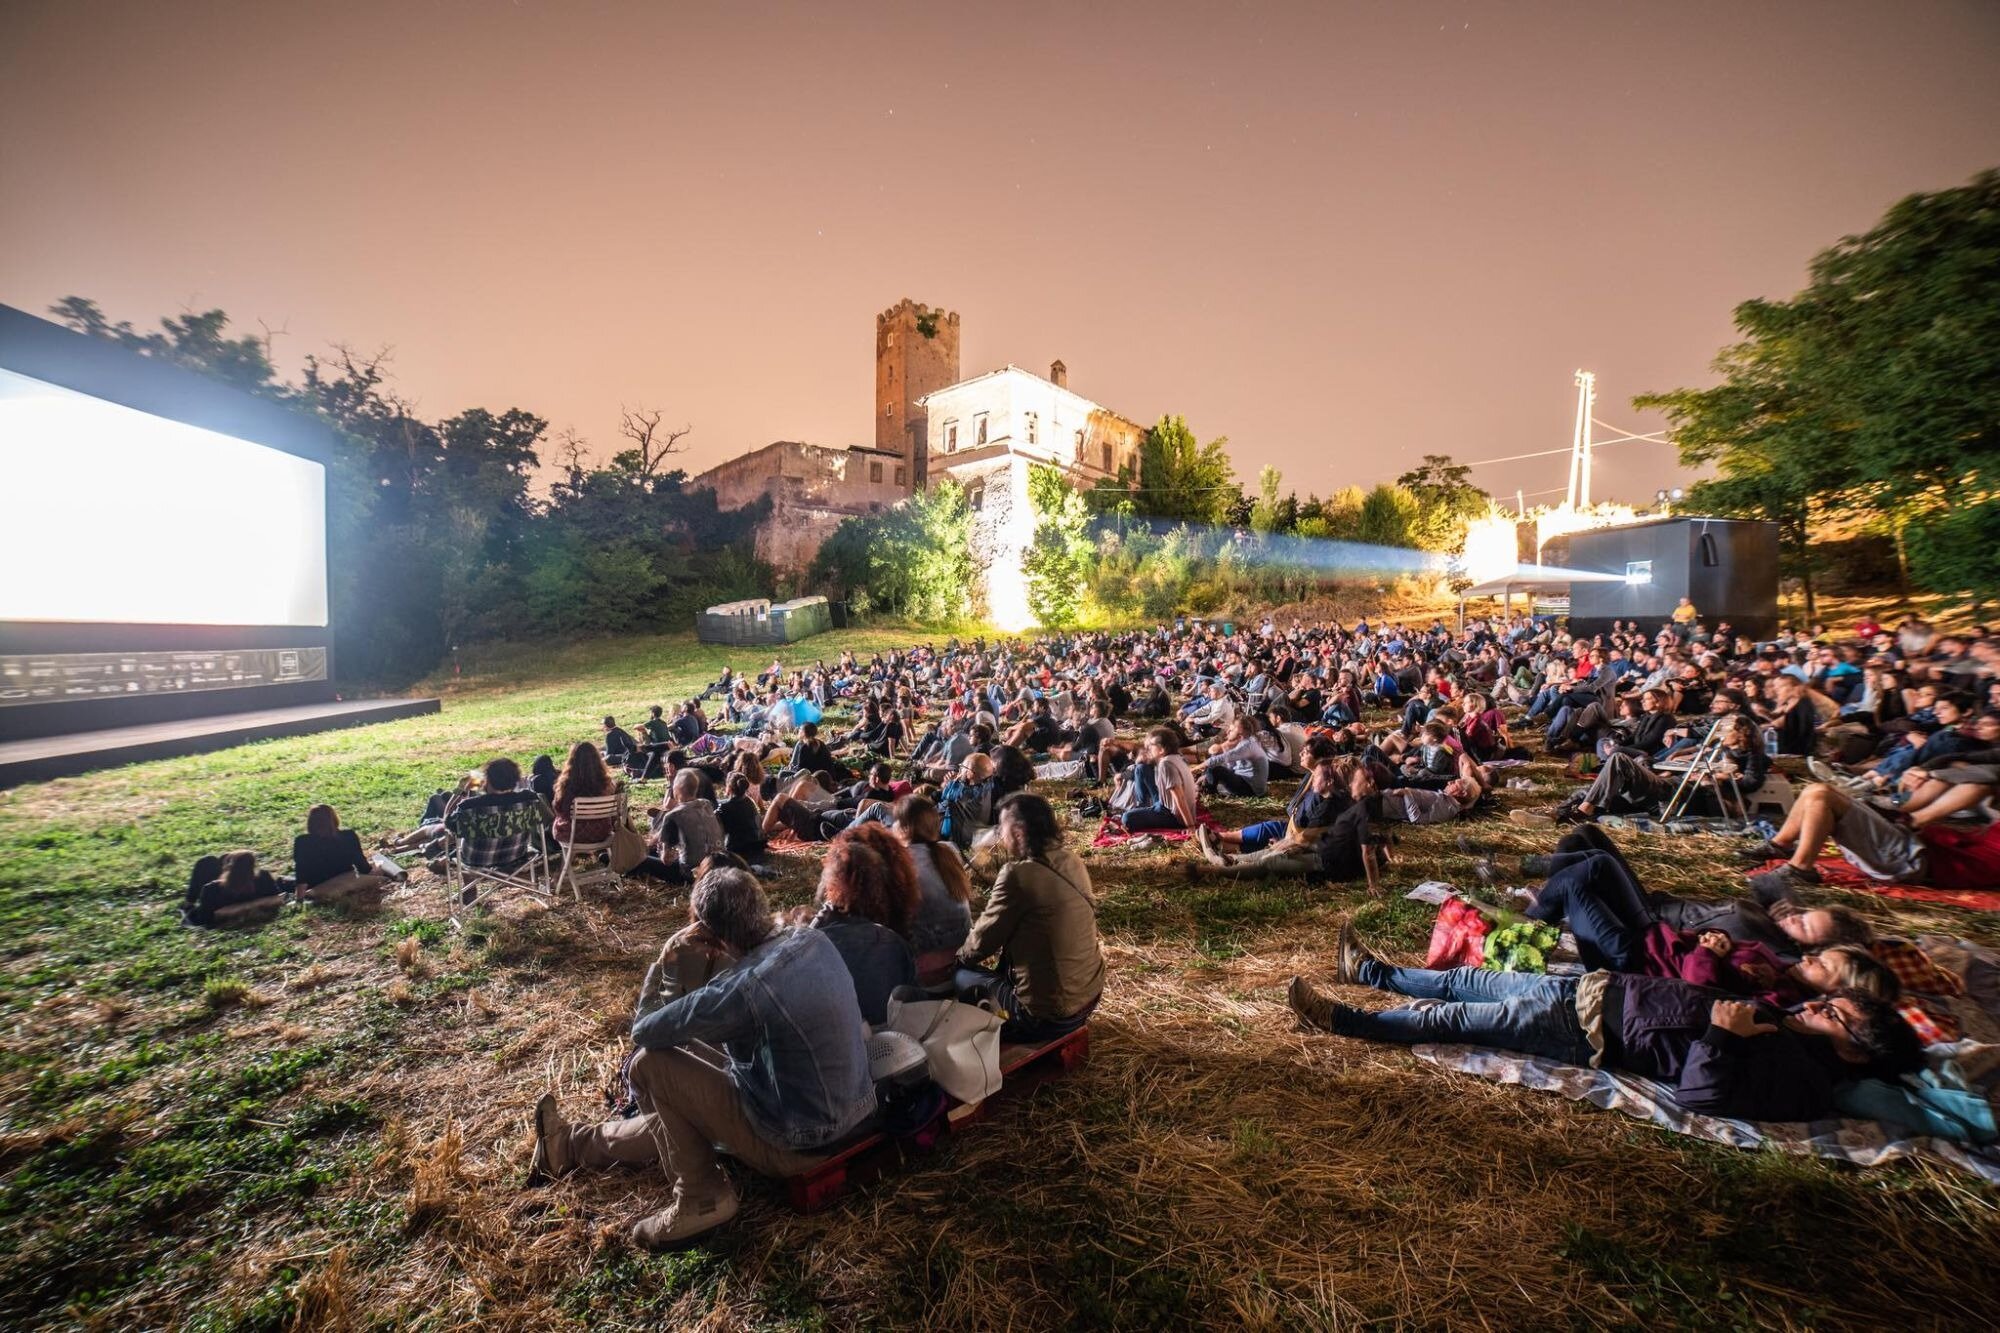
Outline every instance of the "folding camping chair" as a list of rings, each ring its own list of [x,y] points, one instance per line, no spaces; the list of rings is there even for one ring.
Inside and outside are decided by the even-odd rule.
[[[609,820],[614,828],[626,818],[626,795],[622,791],[607,796],[575,798],[571,808],[569,840],[557,843],[561,853],[560,867],[555,877],[553,893],[558,897],[565,883],[580,902],[583,884],[618,880],[618,874],[607,865],[598,865],[593,858],[598,854],[609,852],[613,842],[610,833],[601,841],[578,842],[575,831],[587,821]],[[585,860],[579,864],[579,853]]]
[[[456,925],[459,913],[501,893],[518,893],[552,905],[556,897],[552,876],[547,834],[539,803],[528,803],[497,811],[483,812],[477,840],[455,836],[446,857],[446,884],[453,901],[453,921]],[[511,842],[519,834],[530,849],[528,856],[505,864],[488,864],[477,850],[485,843],[502,840]]]
[[[1720,739],[1722,728],[1713,726],[1683,768],[1677,764],[1660,766],[1663,772],[1682,771],[1679,784],[1663,806],[1660,819],[1664,823],[1685,815],[1694,797],[1703,786],[1713,787],[1725,821],[1738,824],[1747,822],[1747,810],[1742,789],[1733,766],[1728,765]],[[1722,793],[1725,783],[1734,796],[1735,817],[1730,814],[1731,806]]]

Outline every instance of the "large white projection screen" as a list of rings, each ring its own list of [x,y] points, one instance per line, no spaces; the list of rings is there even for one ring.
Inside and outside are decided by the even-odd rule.
[[[315,462],[0,369],[0,620],[215,625],[326,626],[328,617],[325,547],[324,468]]]

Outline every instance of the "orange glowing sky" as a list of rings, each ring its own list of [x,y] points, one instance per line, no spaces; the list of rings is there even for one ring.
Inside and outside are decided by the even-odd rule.
[[[1598,372],[1603,418],[1643,430],[1631,394],[1702,381],[1741,298],[1795,291],[1814,250],[1872,223],[1902,193],[1953,185],[2000,160],[2000,4],[1960,3],[1495,4],[1491,3],[689,4],[0,0],[0,301],[35,311],[72,292],[140,324],[192,305],[278,326],[281,363],[336,342],[393,347],[397,384],[430,414],[519,404],[608,447],[621,403],[657,405],[691,425],[691,469],[783,437],[835,444],[871,441],[873,315],[905,295],[962,312],[965,372],[1065,359],[1074,389],[1142,422],[1178,411],[1203,435],[1228,434],[1241,476],[1272,462],[1301,493],[1387,479],[1428,451],[1479,459],[1567,445],[1577,366]],[[1598,493],[1636,500],[1682,479],[1664,446],[1622,445],[1598,455]],[[1499,493],[1561,486],[1558,457],[1482,468],[1475,478]]]

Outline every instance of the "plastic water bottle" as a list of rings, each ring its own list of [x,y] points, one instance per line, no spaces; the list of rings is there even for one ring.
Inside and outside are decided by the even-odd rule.
[[[1767,727],[1764,731],[1765,748],[1768,757],[1777,758],[1779,751],[1779,740],[1776,730]]]

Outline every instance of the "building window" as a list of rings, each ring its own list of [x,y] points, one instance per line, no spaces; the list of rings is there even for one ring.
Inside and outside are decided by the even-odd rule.
[[[988,433],[988,419],[987,414],[982,413],[977,415],[975,419],[976,429],[976,436],[975,447],[983,446],[987,443]]]
[[[906,468],[899,466],[895,469],[894,480],[896,485],[901,486],[906,484]]]
[[[884,414],[885,418],[889,417],[893,415],[893,404],[885,404],[884,409]]]
[[[1107,442],[1102,447],[1102,462],[1103,470],[1109,473],[1114,471],[1114,450],[1112,445]]]
[[[870,467],[870,481],[874,483],[880,483],[883,478],[883,465],[879,462],[871,462]]]
[[[945,446],[946,452],[955,451],[957,447],[958,425],[955,420],[948,420],[944,426]]]
[[[894,381],[894,373],[895,369],[893,365],[889,365],[886,369],[887,373],[887,381],[892,385]]]
[[[1037,443],[1037,414],[1030,412],[1025,417],[1026,442],[1031,445]]]
[[[976,512],[983,510],[984,488],[983,484],[974,486],[968,490],[967,495],[968,506],[971,511]]]

